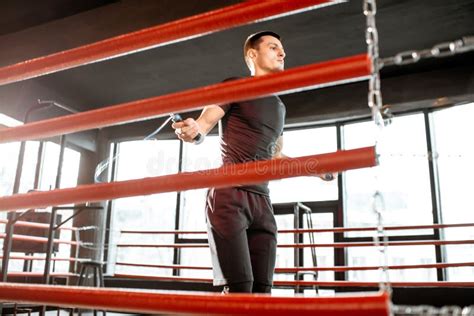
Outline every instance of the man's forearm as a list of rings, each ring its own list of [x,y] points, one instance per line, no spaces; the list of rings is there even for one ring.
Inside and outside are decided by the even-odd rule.
[[[212,130],[219,120],[223,117],[225,113],[224,112],[220,107],[216,105],[211,105],[213,106],[208,106],[204,108],[200,116],[196,121],[198,123],[200,132],[201,134],[206,135]]]

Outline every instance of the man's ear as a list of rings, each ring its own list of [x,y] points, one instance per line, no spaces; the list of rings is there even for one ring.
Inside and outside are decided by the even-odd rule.
[[[247,54],[249,58],[253,59],[254,58],[256,57],[256,50],[252,48],[250,49],[249,49]]]

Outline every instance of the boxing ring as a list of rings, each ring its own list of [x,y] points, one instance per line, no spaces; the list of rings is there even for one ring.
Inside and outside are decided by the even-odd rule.
[[[0,130],[0,143],[33,140],[165,116],[177,112],[185,112],[200,109],[207,105],[232,102],[274,94],[281,94],[320,88],[354,81],[369,80],[369,104],[376,122],[380,120],[381,100],[377,58],[375,19],[375,0],[365,0],[364,8],[368,21],[366,38],[369,44],[369,53],[312,64],[261,77],[241,79],[125,103]],[[217,314],[241,314],[282,315],[286,314],[317,315],[391,315],[390,287],[422,286],[473,287],[474,282],[391,282],[388,287],[381,286],[379,292],[323,297],[282,297],[252,294],[219,295],[214,293],[199,293],[144,291],[114,289],[5,283],[0,283],[0,302],[30,303],[71,308],[81,308],[139,313]],[[101,201],[127,197],[212,187],[223,187],[235,184],[251,184],[286,178],[344,171],[377,166],[378,158],[375,146],[323,154],[231,165],[213,169],[140,179],[83,185],[73,188],[18,194],[0,197],[0,211],[7,212],[70,204]],[[250,0],[242,3],[65,51],[0,68],[0,84],[4,85],[185,40],[245,24],[335,4],[339,1],[317,0],[285,1],[262,1]],[[278,248],[317,248],[378,247],[418,245],[474,244],[474,240],[426,241],[383,241],[378,239],[373,242],[290,244],[279,244]],[[281,230],[281,234],[297,234],[331,232],[340,233],[363,230],[384,233],[382,230],[472,227],[473,223],[400,227],[382,227]],[[275,285],[288,286],[379,287],[379,282],[303,281],[275,281]],[[327,271],[378,270],[380,266],[333,266],[335,267],[285,268],[277,267],[275,273],[286,273]],[[206,248],[207,244],[118,244],[117,248]],[[210,283],[211,279],[116,274],[115,277],[173,281]],[[474,262],[387,266],[386,269],[417,269],[474,266]],[[172,269],[210,270],[210,267],[175,265],[154,265],[130,262],[117,262],[118,265]],[[151,232],[124,230],[121,234],[204,234],[198,231],[155,231]],[[47,244],[47,238],[12,235],[13,239]],[[17,221],[16,225],[48,229],[49,225]],[[47,260],[28,256],[11,256],[12,260]],[[80,247],[80,241],[53,240],[53,243],[65,243]],[[51,260],[76,262],[78,258],[51,258]],[[80,228],[61,228],[75,231]]]

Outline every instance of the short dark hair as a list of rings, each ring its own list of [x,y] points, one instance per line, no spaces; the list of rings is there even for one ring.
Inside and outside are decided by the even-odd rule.
[[[243,48],[243,51],[244,59],[248,67],[250,68],[249,62],[247,61],[246,54],[247,56],[247,51],[252,48],[256,49],[260,43],[263,36],[271,36],[277,38],[278,40],[282,40],[281,39],[280,35],[274,32],[270,31],[261,31],[256,33],[249,35],[245,41]]]
[[[248,36],[244,44],[243,51],[244,55],[244,59],[245,57],[247,52],[250,48],[254,48],[255,49],[261,41],[259,40],[264,36],[271,36],[276,38],[279,40],[281,39],[280,35],[274,32],[270,31],[262,31],[255,33]]]

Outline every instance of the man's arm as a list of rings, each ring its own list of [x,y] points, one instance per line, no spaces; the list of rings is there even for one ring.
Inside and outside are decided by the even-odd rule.
[[[203,137],[208,134],[217,123],[225,114],[224,110],[220,106],[216,105],[211,105],[204,108],[200,116],[197,120],[191,119],[193,118],[188,118],[180,122],[173,123],[172,126],[174,128],[178,138],[186,142],[193,142],[194,138],[200,133]]]

